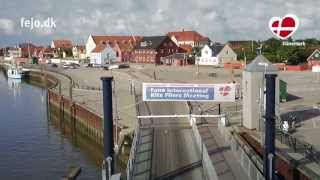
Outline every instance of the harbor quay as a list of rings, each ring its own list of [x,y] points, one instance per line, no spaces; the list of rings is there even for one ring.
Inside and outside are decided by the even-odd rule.
[[[183,83],[206,84],[233,82],[240,83],[242,79],[242,70],[236,70],[230,71],[219,68],[202,67],[200,73],[195,73],[195,67],[191,66],[182,67],[178,69],[165,66],[157,66],[138,64],[131,64],[130,68],[108,71],[103,69],[82,67],[78,69],[50,69],[50,67],[40,68],[33,68],[30,74],[34,83],[45,84],[50,87],[48,91],[48,101],[59,120],[64,120],[72,128],[76,128],[72,132],[82,133],[101,146],[103,145],[102,120],[103,114],[102,91],[100,76],[114,76],[113,89],[113,107],[114,123],[115,141],[119,148],[124,144],[125,135],[132,138],[138,125],[147,126],[146,122],[136,119],[140,115],[145,115],[149,113],[148,109],[159,109],[156,111],[152,110],[151,114],[166,114],[168,106],[164,103],[157,107],[152,103],[142,103],[142,83]],[[261,170],[263,162],[258,160],[261,155],[261,148],[258,144],[261,140],[261,134],[248,131],[241,127],[242,119],[241,115],[242,103],[239,99],[234,103],[226,103],[220,104],[222,112],[226,113],[230,126],[225,127],[217,120],[209,118],[201,118],[201,121],[209,123],[209,128],[199,125],[196,131],[196,138],[202,139],[207,147],[208,153],[212,147],[228,146],[232,149],[216,154],[208,154],[213,163],[219,159],[223,162],[224,166],[213,165],[218,177],[222,179],[233,179],[237,176],[244,178],[250,175],[243,174],[245,166],[256,167],[255,171],[251,168],[250,173],[255,172],[257,177]],[[310,72],[280,72],[279,77],[288,83],[290,96],[286,102],[280,104],[280,115],[285,116],[289,113],[309,108],[315,110],[310,104],[317,105],[318,101],[314,98],[318,89],[314,78],[314,74]],[[317,162],[304,165],[299,164],[299,159],[305,156],[299,152],[293,153],[285,149],[291,148],[279,139],[276,144],[282,152],[277,155],[282,164],[277,166],[282,169],[286,167],[287,174],[282,171],[287,177],[292,177],[295,173],[302,177],[317,177]],[[314,145],[318,143],[316,131],[318,127],[318,121],[314,119],[303,122],[293,135],[304,141]],[[188,111],[192,110],[194,114],[218,113],[218,103],[201,103],[191,102],[187,107]],[[150,171],[155,176],[166,173],[170,169],[159,168],[167,164],[159,164],[157,169]],[[185,113],[185,105],[180,103],[174,103],[169,107],[175,108],[177,112]],[[196,154],[186,161],[177,160],[178,164],[187,164],[195,161],[199,158]],[[197,168],[187,173],[186,177],[197,177],[199,173]],[[156,134],[167,133],[165,129],[156,132]],[[248,160],[249,164],[242,164],[243,158]],[[296,161],[296,165],[289,165],[289,161]],[[164,153],[163,156],[170,156],[164,152],[158,151],[158,153]],[[215,77],[211,76],[212,72],[216,73]],[[161,139],[153,140],[161,143]],[[304,114],[308,117],[309,110]],[[60,118],[69,116],[71,118]],[[211,147],[212,142],[216,144]],[[229,173],[223,174],[226,170]],[[241,156],[239,160],[237,154]],[[301,88],[306,86],[310,88]],[[155,118],[154,122],[159,120]],[[186,138],[185,134],[182,138]]]

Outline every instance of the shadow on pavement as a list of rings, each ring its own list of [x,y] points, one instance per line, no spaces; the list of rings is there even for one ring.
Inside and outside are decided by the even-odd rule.
[[[316,117],[320,116],[320,110],[318,109],[309,109],[305,110],[301,110],[293,111],[282,114],[281,113],[281,118],[282,120],[295,121],[297,123],[303,122]]]
[[[293,94],[288,93],[287,96],[287,101],[286,99],[287,102],[292,101],[298,100],[302,98],[301,97],[293,95]]]

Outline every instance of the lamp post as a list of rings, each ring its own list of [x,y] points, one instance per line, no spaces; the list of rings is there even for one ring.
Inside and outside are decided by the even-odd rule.
[[[245,49],[243,47],[242,50],[244,54],[245,68],[247,63],[247,62]]]
[[[260,112],[259,125],[259,132],[261,129],[261,124],[262,116],[262,112],[264,109],[264,91],[265,87],[264,78],[262,78],[262,83],[260,88],[260,92],[259,103],[260,109],[259,114]],[[264,66],[264,70],[263,77],[267,74],[266,73],[268,65],[269,64],[261,62],[257,64],[260,66]]]
[[[264,175],[266,180],[274,180],[275,178],[275,89],[276,85],[275,80],[277,76],[276,74],[267,74],[265,75],[266,81],[266,105],[265,116],[266,120],[265,127],[265,141],[264,162]]]

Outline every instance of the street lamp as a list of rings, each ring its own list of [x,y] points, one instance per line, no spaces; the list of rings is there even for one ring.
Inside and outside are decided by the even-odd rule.
[[[247,63],[247,62],[245,50],[243,47],[242,50],[244,54],[245,68]]]
[[[264,66],[264,72],[263,76],[262,85],[260,88],[260,92],[259,103],[260,109],[259,114],[260,112],[259,123],[259,131],[261,130],[261,126],[262,110],[263,112],[265,108],[263,107],[265,107],[264,104],[265,103],[264,100],[264,90],[265,88],[264,77],[266,73],[268,65],[268,63],[261,62],[257,64],[260,66]]]

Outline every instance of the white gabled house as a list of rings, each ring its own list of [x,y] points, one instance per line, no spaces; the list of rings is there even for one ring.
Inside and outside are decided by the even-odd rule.
[[[196,62],[196,64],[203,65],[207,65],[218,66],[223,65],[223,64],[232,62],[237,60],[237,55],[228,44],[224,45],[216,45],[209,47],[211,46],[206,45],[201,49],[201,53],[199,57],[197,57]]]
[[[93,49],[90,54],[89,56],[90,58],[90,64],[97,65],[101,65],[110,64],[117,61],[116,50],[108,44],[106,45],[100,45]]]
[[[86,57],[90,57],[90,55],[93,49],[95,49],[97,45],[96,44],[94,40],[92,35],[90,35],[86,43],[85,48],[86,53]]]
[[[200,57],[197,58],[196,63],[196,64],[203,65],[216,65],[220,64],[218,62],[218,58],[213,56],[213,53],[211,48],[207,45],[206,45],[201,49],[201,53]]]
[[[85,46],[86,52],[86,57],[90,57],[93,50],[99,46],[104,45],[111,43],[112,43],[112,48],[114,48],[115,49],[117,58],[117,62],[128,62],[130,59],[135,46],[139,43],[142,38],[141,36],[111,36],[106,35],[100,36],[96,36],[90,35],[87,41]]]

